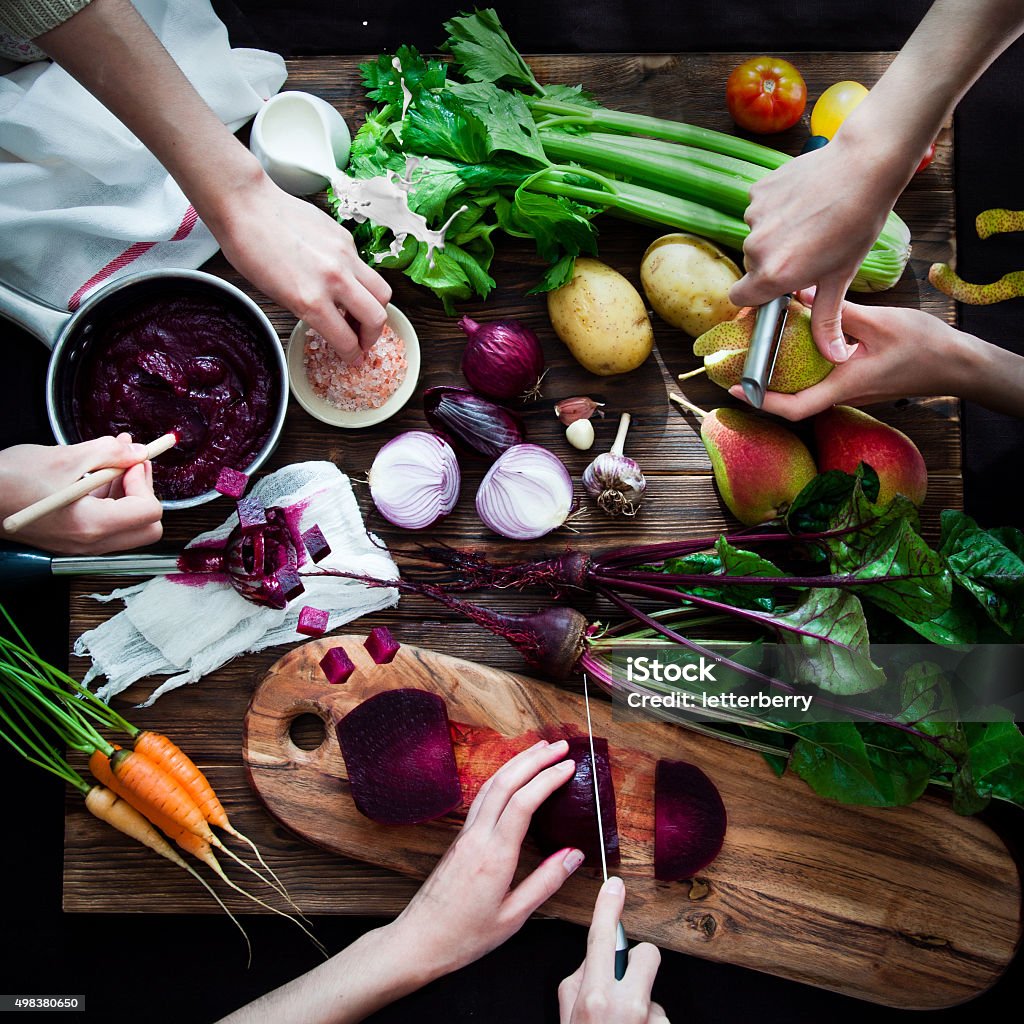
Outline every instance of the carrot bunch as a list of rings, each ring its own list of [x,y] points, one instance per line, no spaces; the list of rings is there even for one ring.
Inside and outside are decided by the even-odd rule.
[[[323,947],[295,917],[270,905],[230,880],[213,852],[217,849],[260,878],[298,909],[253,842],[235,829],[208,779],[187,755],[165,735],[135,727],[79,683],[40,658],[1,604],[0,611],[19,642],[0,637],[0,737],[29,761],[53,773],[83,794],[88,811],[188,872],[202,883],[245,935],[244,930],[211,887],[168,843],[168,839],[210,868],[224,883],[267,909],[293,920],[323,952]],[[53,745],[55,740],[88,756],[89,769],[99,785],[89,785]],[[214,831],[214,827],[249,845],[268,877],[227,848]],[[96,724],[125,733],[132,742],[129,750],[109,742],[99,731]]]

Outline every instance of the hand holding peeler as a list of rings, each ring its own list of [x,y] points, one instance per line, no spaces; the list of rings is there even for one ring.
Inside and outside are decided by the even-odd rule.
[[[584,672],[583,677],[584,694],[587,722],[596,813],[603,880],[607,883],[608,877],[605,844],[595,751],[590,711],[587,677]],[[616,981],[624,977],[628,961],[628,942],[620,920],[617,924],[614,969]]]
[[[787,320],[792,295],[786,294],[760,306],[757,310],[753,332],[746,355],[741,380],[741,386],[750,404],[758,409],[762,407],[777,357],[780,343]]]

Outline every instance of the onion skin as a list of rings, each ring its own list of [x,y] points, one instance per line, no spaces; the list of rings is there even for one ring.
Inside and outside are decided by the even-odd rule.
[[[463,374],[474,389],[484,395],[495,399],[534,398],[540,394],[540,382],[545,370],[545,360],[540,341],[532,330],[518,321],[512,320],[480,324],[465,315],[458,323],[468,336],[461,363]]]
[[[493,461],[512,446],[523,443],[526,433],[522,420],[516,413],[468,389],[451,386],[435,386],[424,392],[424,408],[428,423],[445,436],[461,451],[486,458]]]

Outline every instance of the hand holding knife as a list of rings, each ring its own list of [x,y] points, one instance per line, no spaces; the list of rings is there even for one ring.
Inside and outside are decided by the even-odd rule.
[[[607,863],[596,759],[590,711],[587,677],[584,672],[583,680],[585,704],[590,751],[592,776],[603,880],[608,883]],[[628,942],[621,921],[617,922],[614,970],[616,980],[620,980],[624,977],[628,961]]]

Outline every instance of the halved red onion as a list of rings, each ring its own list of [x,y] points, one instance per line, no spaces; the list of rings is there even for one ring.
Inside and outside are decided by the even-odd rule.
[[[537,397],[545,368],[544,354],[539,340],[533,331],[518,321],[512,320],[480,324],[465,315],[458,321],[468,338],[462,357],[462,371],[473,388],[485,395],[500,399]]]
[[[493,460],[509,448],[524,441],[525,429],[519,415],[484,397],[464,388],[449,386],[435,386],[424,392],[424,408],[427,419],[433,427],[447,435],[459,447],[469,452]]]
[[[568,517],[573,505],[573,485],[569,472],[559,459],[545,448],[531,444],[521,444],[510,448],[499,457],[482,480],[476,495],[476,510],[483,523],[496,533],[511,539],[536,539],[561,526]]]
[[[381,447],[367,476],[372,498],[378,510],[393,525],[410,529],[425,529],[453,510],[459,496],[461,475],[454,450],[442,437],[426,431],[410,431],[400,435]]]

